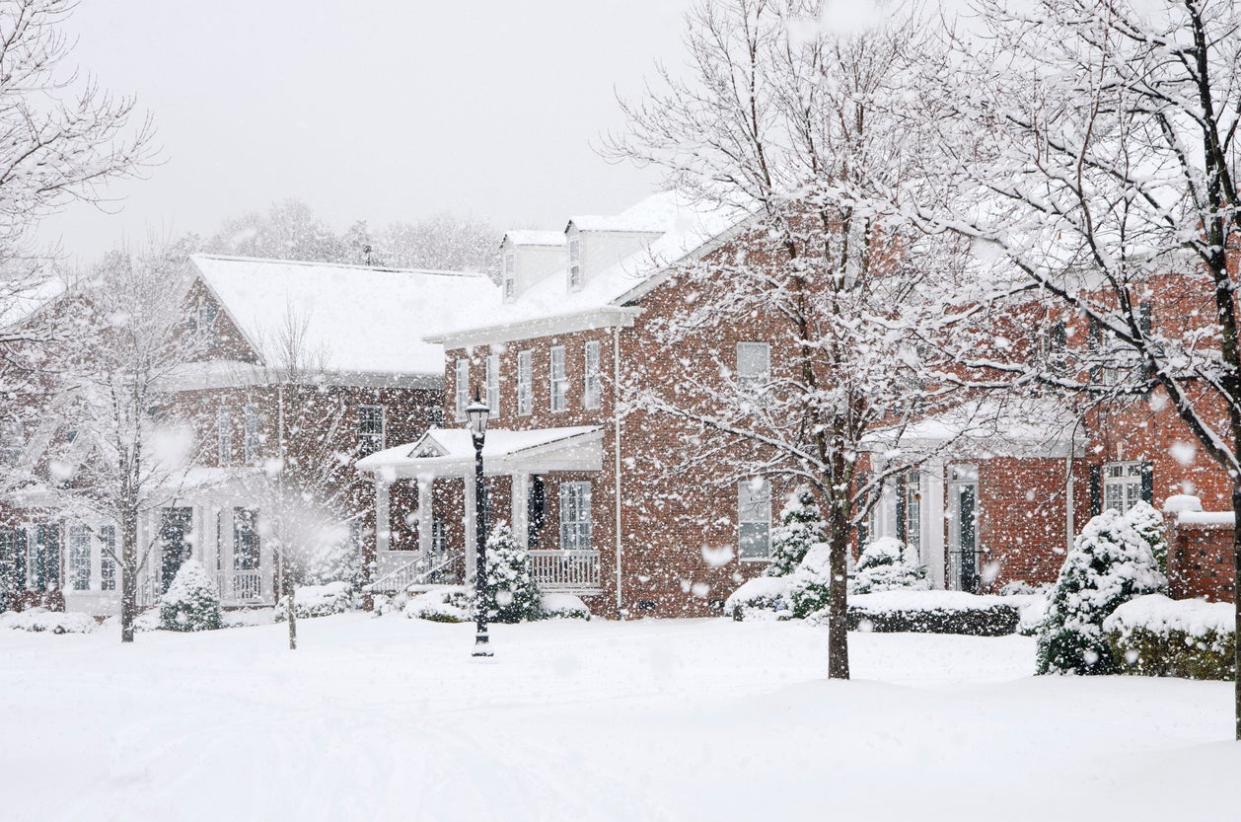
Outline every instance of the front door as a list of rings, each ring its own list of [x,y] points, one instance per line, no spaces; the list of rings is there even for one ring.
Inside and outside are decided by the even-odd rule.
[[[950,469],[950,496],[952,519],[950,531],[949,578],[956,589],[976,593],[979,587],[978,562],[978,476],[976,466],[955,466]]]
[[[192,507],[170,507],[161,510],[160,538],[162,561],[161,590],[166,592],[184,562],[192,556],[191,532],[192,528]]]

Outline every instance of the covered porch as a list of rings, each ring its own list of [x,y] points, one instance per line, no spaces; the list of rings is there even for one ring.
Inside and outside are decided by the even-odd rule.
[[[484,515],[488,532],[500,521],[509,523],[518,544],[529,551],[533,576],[540,589],[592,596],[602,592],[600,553],[594,541],[592,512],[595,478],[603,469],[602,430],[598,425],[527,430],[489,429],[483,451],[485,484]],[[376,552],[372,591],[393,594],[420,583],[462,580],[473,575],[477,556],[476,529],[475,451],[470,434],[463,429],[434,428],[414,442],[377,452],[359,461],[357,468],[373,477],[375,492]]]

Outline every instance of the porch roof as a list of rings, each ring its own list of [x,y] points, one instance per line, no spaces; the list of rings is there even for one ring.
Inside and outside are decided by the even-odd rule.
[[[483,450],[484,472],[493,475],[519,472],[562,471],[596,471],[602,469],[602,426],[577,426],[525,430],[491,429],[487,432]],[[463,428],[432,428],[416,441],[379,451],[358,461],[356,468],[387,479],[446,476],[465,476],[473,471],[475,454],[471,435]]]
[[[1082,446],[1078,415],[1061,401],[1041,399],[1028,401],[968,400],[945,412],[914,421],[902,430],[899,442],[900,449],[933,451],[946,447],[953,456],[982,458],[1006,456],[1061,458],[1080,452]],[[863,447],[873,452],[882,452],[893,447],[895,437],[893,431],[881,430],[864,437]]]

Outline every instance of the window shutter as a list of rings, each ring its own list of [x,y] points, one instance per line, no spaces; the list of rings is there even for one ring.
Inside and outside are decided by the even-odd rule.
[[[1150,462],[1144,462],[1141,466],[1141,498],[1149,504],[1153,504],[1153,464]]]
[[[1144,336],[1148,336],[1151,332],[1152,328],[1152,306],[1150,302],[1144,301],[1139,304],[1139,326],[1140,330]]]
[[[902,478],[894,483],[896,495],[895,509],[896,529],[897,538],[900,542],[905,543],[907,539],[906,506],[907,501],[906,497],[905,480]]]
[[[61,584],[60,572],[61,564],[61,557],[60,530],[58,525],[48,524],[44,533],[45,569],[45,588],[54,585],[59,588]]]
[[[546,491],[544,482],[541,476],[533,475],[530,481],[528,503],[528,545],[531,549],[539,546],[541,534],[545,524],[546,512]]]
[[[1099,515],[1102,511],[1102,466],[1095,465],[1090,467],[1090,504],[1089,513],[1091,517]]]

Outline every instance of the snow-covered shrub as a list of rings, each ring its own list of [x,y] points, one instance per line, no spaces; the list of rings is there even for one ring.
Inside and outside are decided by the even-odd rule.
[[[161,597],[159,609],[161,629],[177,631],[192,631],[213,630],[221,627],[221,611],[218,590],[201,564],[194,560],[187,560],[182,565],[165,594]]]
[[[1125,518],[1142,539],[1149,545],[1159,571],[1166,575],[1168,546],[1163,516],[1145,501],[1139,501],[1126,512]]]
[[[764,576],[750,579],[737,588],[724,602],[723,613],[737,621],[753,618],[777,619],[791,617],[791,612],[788,597],[789,589],[792,577],[772,577]]]
[[[997,593],[1001,596],[1027,596],[1031,595],[1048,596],[1053,586],[1049,583],[1032,583],[1021,580],[1014,580],[1006,583],[1000,587]]]
[[[850,594],[862,594],[896,590],[927,590],[929,586],[924,568],[906,560],[906,548],[900,541],[886,536],[870,542],[861,551],[851,583]]]
[[[474,617],[472,592],[465,586],[454,585],[434,588],[410,598],[404,607],[404,613],[407,617],[435,622],[460,623],[472,621]]]
[[[1016,603],[994,595],[977,595],[959,591],[913,591],[901,590],[851,596],[848,612],[850,629],[880,632],[909,632],[970,635],[975,636],[999,636],[1015,633],[1019,620],[1019,608]],[[825,621],[826,611],[814,615],[814,621]]]
[[[1068,552],[1049,602],[1046,618],[1040,630],[1037,657],[1037,670],[1039,674],[1058,673],[1104,674],[1116,671],[1116,664],[1103,631],[1103,622],[1118,606],[1139,595],[1159,592],[1167,583],[1158,568],[1150,546],[1123,516],[1110,508],[1089,521]]]
[[[811,547],[796,570],[789,578],[787,601],[794,618],[805,618],[816,612],[827,608],[829,602],[831,578],[830,567],[830,547],[822,542]]]
[[[826,528],[817,501],[809,487],[801,486],[791,495],[780,516],[780,524],[771,531],[771,560],[765,572],[766,576],[777,577],[790,575],[795,571],[813,545],[825,542]]]
[[[494,622],[513,623],[537,619],[539,615],[540,594],[533,580],[530,561],[527,551],[516,543],[509,526],[505,523],[498,523],[487,539],[484,599],[484,606],[489,620]]]
[[[50,611],[43,608],[32,608],[23,611],[0,614],[0,627],[16,630],[39,633],[63,634],[74,633],[80,634],[89,633],[96,629],[98,623],[90,616],[83,613]]]
[[[1019,615],[1018,633],[1023,636],[1032,637],[1038,636],[1046,618],[1049,602],[1048,597],[1031,597],[1027,603],[1019,607]]]
[[[575,619],[587,621],[591,620],[591,613],[589,609],[580,598],[574,595],[565,593],[548,593],[541,596],[540,606],[541,616],[546,619]]]
[[[1162,594],[1151,594],[1135,598],[1117,608],[1102,624],[1113,656],[1121,672],[1158,676],[1169,676],[1216,680],[1232,680],[1235,672],[1235,612],[1231,603],[1211,603],[1204,600],[1173,600]]]
[[[311,618],[347,612],[355,606],[350,588],[350,584],[344,581],[337,581],[319,585],[300,586],[295,589],[294,600],[295,614],[297,618]],[[287,619],[287,597],[281,597],[276,609],[275,620],[281,622]]]

